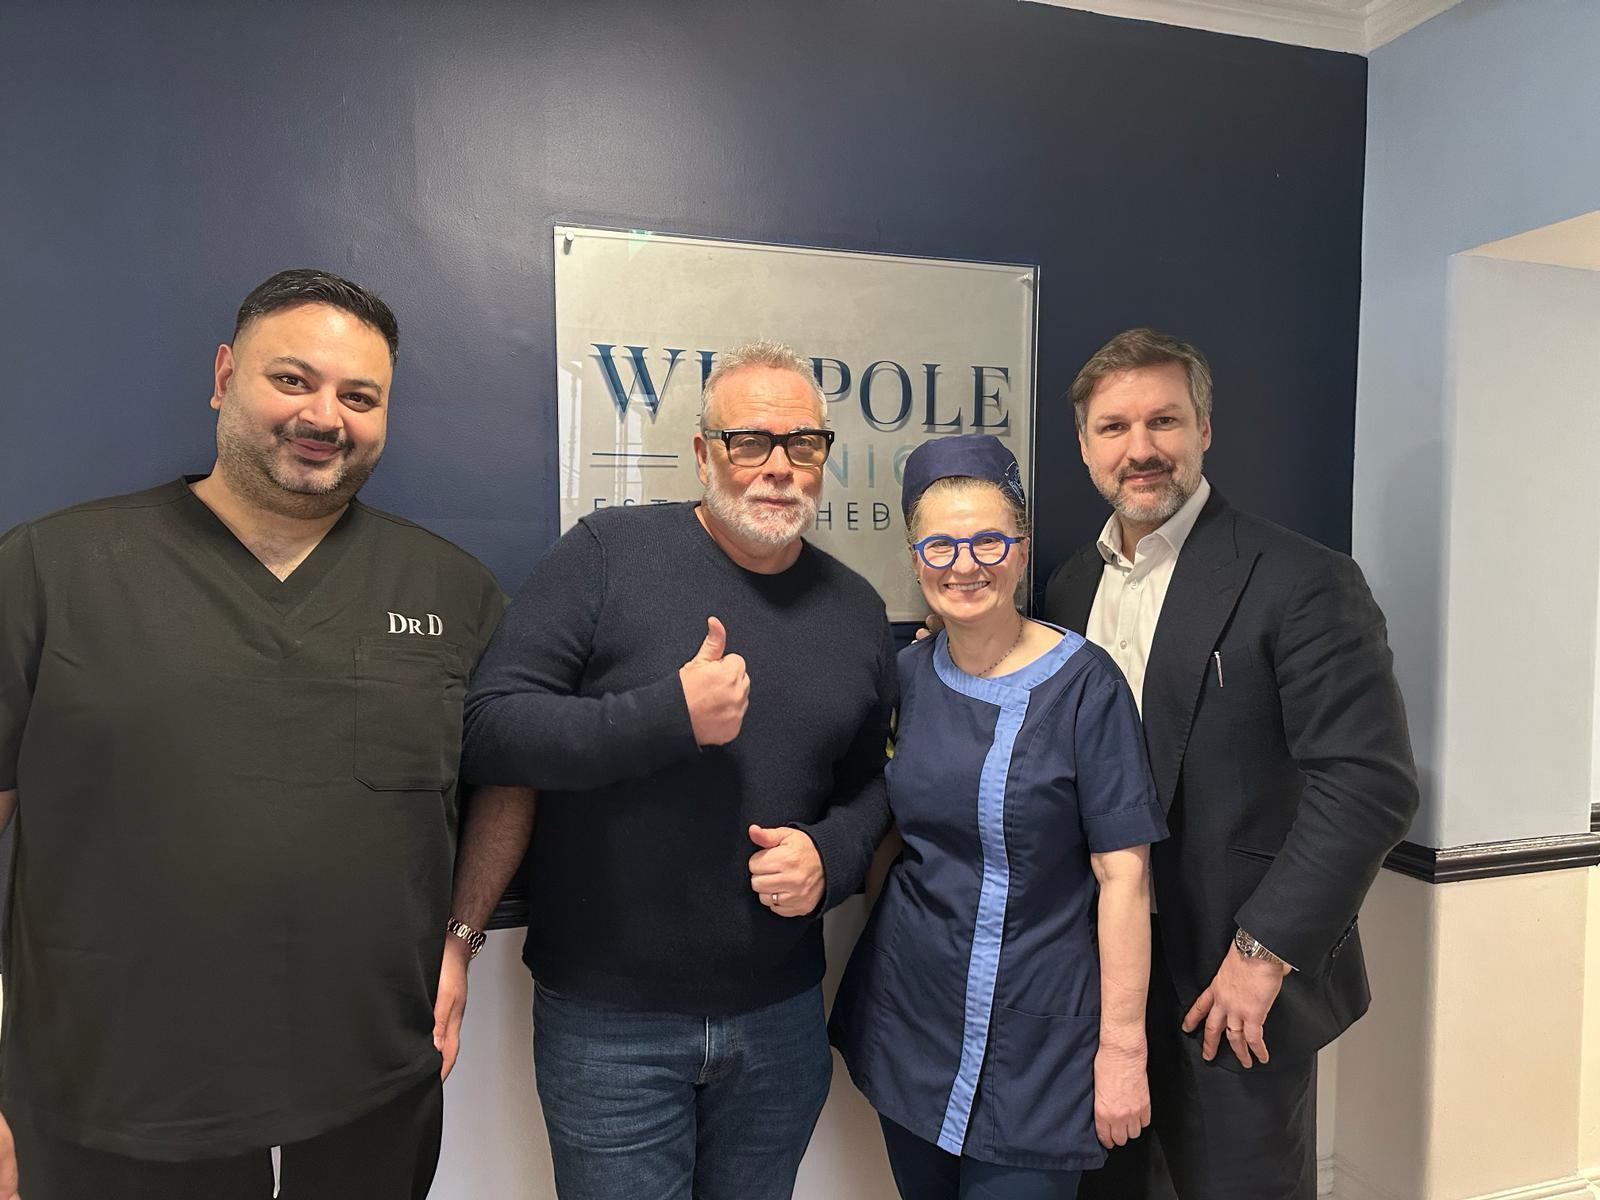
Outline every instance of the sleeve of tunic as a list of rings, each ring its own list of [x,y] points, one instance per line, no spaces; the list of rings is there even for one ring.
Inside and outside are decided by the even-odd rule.
[[[595,696],[578,695],[606,591],[605,549],[582,521],[564,535],[535,570],[507,610],[476,671],[464,712],[463,773],[469,782],[563,790],[590,790],[645,776],[697,751],[681,681],[675,672],[635,689]]]
[[[39,587],[30,528],[21,525],[0,537],[0,791],[9,791],[17,787],[17,767],[23,733],[26,726],[38,672],[45,625],[42,591]]]
[[[818,851],[825,873],[825,893],[815,916],[833,908],[862,889],[873,854],[888,830],[890,818],[884,775],[890,723],[898,698],[898,674],[891,630],[885,619],[879,653],[877,698],[847,751],[835,766],[833,795],[826,813],[816,823],[795,825],[809,835]]]
[[[1080,821],[1091,853],[1102,853],[1163,840],[1168,834],[1150,770],[1142,727],[1132,693],[1121,675],[1110,667],[1086,684],[1076,715],[1074,746]]]

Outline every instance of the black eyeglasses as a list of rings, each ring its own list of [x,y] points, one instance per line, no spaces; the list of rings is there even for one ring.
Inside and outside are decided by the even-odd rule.
[[[937,570],[949,569],[954,565],[961,546],[966,545],[974,562],[984,566],[998,566],[1007,558],[1012,546],[1027,540],[1025,536],[1017,537],[1004,534],[998,531],[984,531],[963,539],[941,534],[930,535],[912,544],[915,551],[929,568]]]
[[[797,429],[782,434],[760,429],[702,429],[703,436],[720,439],[725,446],[731,463],[743,467],[761,466],[767,462],[775,445],[782,446],[791,465],[799,467],[816,467],[825,462],[835,436],[833,430],[812,428]]]

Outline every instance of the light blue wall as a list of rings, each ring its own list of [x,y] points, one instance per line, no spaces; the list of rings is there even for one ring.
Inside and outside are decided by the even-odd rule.
[[[1459,804],[1438,792],[1445,600],[1443,587],[1453,406],[1447,392],[1448,258],[1458,251],[1600,208],[1600,4],[1592,0],[1468,0],[1371,54],[1352,545],[1386,610],[1425,781],[1424,804],[1411,838],[1429,845],[1473,843],[1505,836],[1504,806],[1559,802],[1561,798],[1505,797],[1502,805],[1477,799]],[[1558,432],[1506,414],[1507,453],[1542,455],[1590,470],[1593,446],[1563,446]],[[1507,568],[1539,572],[1543,564],[1507,562]],[[1536,503],[1537,497],[1508,493],[1506,503]]]

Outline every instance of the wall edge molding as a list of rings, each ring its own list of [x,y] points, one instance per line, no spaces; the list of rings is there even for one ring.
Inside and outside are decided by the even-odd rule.
[[[1463,1200],[1593,1200],[1600,1192],[1592,1182],[1597,1172],[1586,1172],[1493,1192],[1476,1194]],[[1332,1189],[1330,1200],[1409,1200],[1398,1193],[1392,1192],[1364,1177],[1335,1153],[1331,1161]]]
[[[1369,0],[1364,6],[1340,7],[1329,4],[1310,4],[1300,0],[1055,0],[1025,0],[1133,20],[1141,20],[1330,51],[1366,55],[1456,5],[1461,0]]]
[[[1578,1174],[1491,1193],[1483,1193],[1470,1198],[1470,1200],[1591,1200],[1594,1194],[1588,1181]]]
[[[1378,1187],[1350,1166],[1336,1151],[1332,1157],[1331,1170],[1332,1185],[1331,1200],[1404,1200],[1400,1196]]]
[[[1024,0],[1030,2],[1127,19],[1145,21],[1322,50],[1364,55],[1368,44],[1364,14],[1296,7],[1293,3],[1242,5],[1223,0]]]
[[[1455,5],[1460,0],[1374,0],[1367,7],[1364,17],[1365,52],[1370,52],[1405,34]]]
[[[1407,841],[1401,842],[1385,859],[1384,866],[1391,871],[1432,884],[1600,866],[1600,832],[1592,828],[1587,833],[1518,839],[1443,848],[1430,847]]]

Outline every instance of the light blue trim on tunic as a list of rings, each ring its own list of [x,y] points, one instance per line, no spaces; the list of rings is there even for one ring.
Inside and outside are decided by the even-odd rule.
[[[1016,672],[996,678],[980,678],[960,671],[949,654],[947,634],[940,632],[934,651],[934,667],[939,680],[958,693],[999,707],[994,736],[979,777],[977,813],[983,870],[967,972],[961,1056],[936,1144],[951,1154],[962,1154],[988,1040],[995,995],[1010,883],[1009,860],[1005,842],[1004,807],[1014,746],[1025,719],[1032,687],[1052,677],[1085,642],[1080,635],[1064,630],[1062,640],[1048,652]]]

